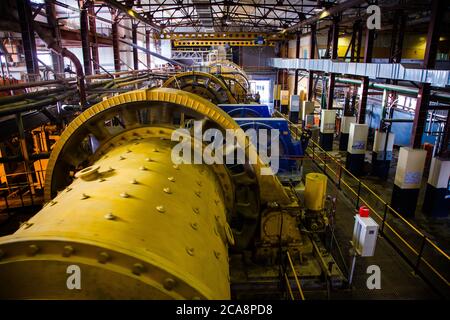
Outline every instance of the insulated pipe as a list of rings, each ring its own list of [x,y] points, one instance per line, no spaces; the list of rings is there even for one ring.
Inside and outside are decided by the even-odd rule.
[[[60,93],[68,89],[67,87],[62,87],[60,88],[50,89],[46,89],[38,91],[23,94],[11,96],[8,96],[0,97],[0,108],[2,108],[2,105],[9,104],[11,104],[15,102],[26,102],[27,99],[34,98],[38,98],[45,95],[46,96],[52,95],[56,93]]]
[[[0,91],[6,91],[22,89],[35,87],[39,87],[44,86],[57,84],[60,85],[71,81],[75,82],[77,80],[74,78],[68,78],[64,79],[56,80],[43,81],[33,82],[19,83],[11,85],[4,86],[0,86]]]
[[[10,105],[5,105],[0,107],[0,116],[9,115],[15,114],[27,111],[34,110],[41,107],[45,107],[49,105],[65,99],[70,96],[76,93],[76,90],[70,90],[72,91],[67,91],[62,94],[58,95],[51,96],[39,101],[29,103],[14,105],[8,106]]]
[[[87,105],[86,104],[85,79],[83,69],[81,63],[74,53],[73,53],[66,48],[57,48],[60,49],[60,54],[64,57],[66,57],[73,62],[76,70],[77,78],[77,83],[79,92],[80,104],[83,108]],[[50,48],[53,49],[54,51],[54,48]]]
[[[403,86],[386,84],[370,82],[369,87],[376,89],[393,91],[401,93],[406,94],[417,96],[418,92],[418,88],[412,88]],[[352,79],[344,78],[337,78],[336,81],[341,83],[345,83],[357,85],[361,85],[361,80]],[[450,101],[450,95],[436,91],[432,91],[432,97],[441,99],[445,101]]]
[[[147,48],[142,47],[130,42],[122,40],[119,40],[119,41],[132,47],[135,49],[138,49],[146,53],[154,56],[159,59],[166,61],[171,64],[174,65],[178,65],[182,67],[187,67],[187,65],[172,59],[170,59],[164,56],[154,52],[146,49]]]

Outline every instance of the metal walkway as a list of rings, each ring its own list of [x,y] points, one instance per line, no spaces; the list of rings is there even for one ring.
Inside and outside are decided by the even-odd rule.
[[[438,299],[441,297],[431,289],[422,278],[414,274],[413,268],[406,262],[390,244],[385,237],[379,237],[377,243],[374,257],[365,258],[357,257],[355,271],[351,290],[338,290],[331,292],[330,299]],[[350,242],[353,230],[355,210],[355,205],[340,191],[336,185],[332,183],[328,183],[327,190],[329,194],[337,198],[337,202],[335,224],[335,234],[344,254],[348,259],[346,264],[350,265],[350,258],[349,251],[351,247]],[[381,272],[381,289],[368,290],[366,283],[369,276],[366,272],[369,265],[379,265]],[[306,160],[303,162],[304,168],[304,173],[315,172],[320,171],[319,167],[311,161]],[[309,295],[305,293],[306,299],[316,298]]]

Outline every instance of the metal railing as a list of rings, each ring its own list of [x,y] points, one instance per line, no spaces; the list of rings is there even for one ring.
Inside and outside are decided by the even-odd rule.
[[[43,178],[46,170],[37,170],[32,172],[23,172],[7,174],[2,175],[0,181],[6,181],[0,185],[0,210],[8,210],[14,208],[29,206],[40,205],[43,203],[43,193],[44,183]],[[15,182],[9,182],[12,180],[18,180]]]
[[[299,296],[301,300],[305,300],[305,298],[301,284],[293,263],[293,262],[289,253],[289,251],[286,251],[287,266],[288,267],[284,266],[283,271],[283,276],[287,290],[288,293],[291,300],[298,300],[295,295],[289,279],[289,269],[290,271],[294,277],[296,288],[298,291],[298,296]]]
[[[306,153],[318,167],[337,187],[347,198],[355,204],[355,210],[364,205],[370,209],[372,216],[380,226],[380,233],[387,241],[413,269],[415,274],[419,275],[437,292],[446,296],[450,291],[450,256],[422,232],[389,204],[361,180],[344,167],[339,160],[320,147],[316,141],[310,138]],[[282,114],[277,111],[277,116],[281,116],[288,121],[291,133],[295,139],[300,138],[302,131]]]

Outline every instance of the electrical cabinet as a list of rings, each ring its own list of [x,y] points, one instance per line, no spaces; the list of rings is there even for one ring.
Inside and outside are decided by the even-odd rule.
[[[360,256],[365,257],[369,257],[374,255],[376,244],[378,232],[378,224],[370,217],[361,217],[359,214],[355,216],[355,222],[353,234],[353,243],[354,247]]]

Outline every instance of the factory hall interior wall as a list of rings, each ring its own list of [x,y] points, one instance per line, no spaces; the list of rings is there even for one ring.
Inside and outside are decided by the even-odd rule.
[[[299,58],[306,59],[306,58],[310,58],[309,54],[310,50],[310,35],[305,35],[301,37],[300,41],[300,45]],[[288,57],[291,58],[296,58],[296,39],[294,39],[289,41]]]
[[[402,59],[423,60],[425,52],[427,37],[426,33],[419,34],[405,33],[404,37]],[[374,41],[373,58],[387,59],[390,55],[391,41],[391,35],[388,31],[387,33],[377,33]],[[438,52],[438,60],[443,59],[447,59],[450,55],[450,37],[443,33],[439,39]],[[351,40],[351,34],[346,36],[340,36],[338,43],[338,55],[341,59],[344,57]],[[301,36],[300,47],[300,58],[309,58],[310,40],[310,35]],[[322,51],[326,48],[327,34],[327,30],[321,30],[319,34],[317,34],[317,43],[318,49]],[[289,41],[289,58],[296,58],[296,40],[294,39]],[[364,50],[365,32],[364,30],[362,39],[361,58],[364,54]]]
[[[247,74],[249,76],[249,80],[269,80],[271,85],[269,93],[270,93],[269,101],[273,101],[273,85],[276,80],[276,71],[269,68],[269,59],[276,57],[275,48],[268,46],[261,46],[259,47],[241,47],[238,49],[242,50],[242,62],[241,66]]]
[[[241,47],[242,51],[242,65],[241,65],[244,69],[248,68],[263,67],[269,67],[269,59],[276,57],[274,47],[266,46],[262,46],[254,47]]]
[[[414,34],[406,33],[404,36],[402,59],[423,60],[425,52],[427,37],[426,33],[420,34]],[[377,34],[374,43],[373,58],[388,58],[390,54],[391,44],[391,34],[387,33]],[[439,52],[438,59],[442,56],[447,59],[450,54],[450,42],[448,36],[441,36],[439,40],[438,50]],[[339,38],[338,46],[338,53],[339,57],[344,57],[346,51],[351,40],[351,35]],[[365,32],[363,35],[363,40],[361,52],[361,58],[364,54],[364,42]],[[319,40],[319,49],[324,49],[326,44]]]
[[[276,56],[275,47],[242,47],[243,51],[243,67],[268,67],[268,59]],[[403,59],[422,60],[424,56],[426,41],[426,34],[405,34],[403,46]],[[374,50],[373,55],[374,59],[387,59],[390,53],[391,37],[389,33],[377,34],[374,44]],[[299,54],[300,58],[310,58],[310,39],[311,35],[308,34],[301,37],[300,42],[300,50]],[[343,59],[351,39],[351,35],[346,36],[340,36],[338,44],[338,56]],[[439,42],[439,52],[444,55],[450,55],[449,37],[443,36]],[[321,33],[317,34],[317,40],[318,50],[322,50],[326,48],[326,43],[327,37],[326,30],[321,30]],[[296,38],[288,41],[288,58],[296,58]],[[292,72],[288,78],[288,88],[291,95],[294,90],[294,75]],[[299,91],[307,87],[307,78],[300,75],[299,80]],[[364,50],[364,43],[365,31],[363,37],[363,41],[361,51],[361,58],[363,58]],[[403,126],[408,127],[408,124],[400,124],[399,128]],[[261,79],[267,79],[267,77],[258,77]]]
[[[410,139],[412,132],[412,128],[413,124],[412,123],[393,123],[391,130],[395,135],[395,139],[394,144],[400,146],[410,146]],[[372,129],[379,129],[380,126],[381,114],[382,109],[380,105],[370,104],[367,106],[365,123]],[[392,118],[395,119],[408,119],[413,120],[413,114],[400,110],[394,110]],[[425,133],[422,138],[422,144],[429,143],[434,145],[436,142],[436,136],[430,135]],[[439,129],[436,123],[431,126],[431,131],[435,132]],[[426,128],[428,129],[428,124]]]
[[[310,41],[311,35],[303,35],[300,40],[300,49],[299,54],[301,59],[306,59],[310,58]],[[296,43],[298,42],[294,39],[289,41],[288,56],[290,58],[296,58]],[[295,73],[290,72],[288,79],[288,89],[291,95],[293,94],[295,85]],[[298,86],[298,90],[306,90],[308,78],[303,76],[300,73]]]

